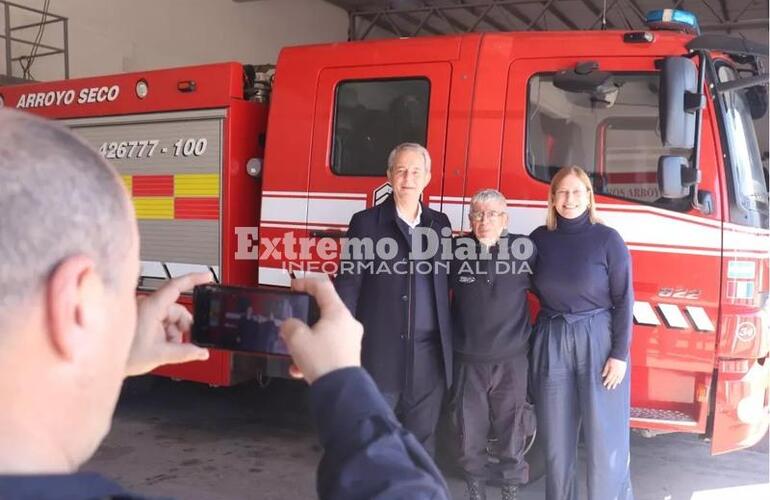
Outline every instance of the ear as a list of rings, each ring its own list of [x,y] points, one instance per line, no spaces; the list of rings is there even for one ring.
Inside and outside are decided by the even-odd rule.
[[[429,170],[426,174],[425,179],[425,183],[423,187],[423,188],[427,186],[430,182],[431,178],[431,173]]]
[[[60,356],[68,361],[76,359],[89,340],[87,334],[97,322],[97,316],[101,313],[102,306],[99,300],[103,293],[102,281],[95,270],[95,264],[91,258],[81,255],[68,257],[58,265],[51,274],[47,282],[45,298],[49,337],[54,349]]]

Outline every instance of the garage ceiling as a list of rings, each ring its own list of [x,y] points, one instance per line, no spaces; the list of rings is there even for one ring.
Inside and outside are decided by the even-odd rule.
[[[639,29],[643,27],[643,14],[655,9],[676,7],[692,11],[698,18],[703,31],[724,32],[755,30],[766,40],[768,27],[768,0],[504,0],[324,0],[346,10],[350,16],[349,39],[356,39],[447,34],[477,31],[571,30],[601,29],[603,12],[606,7],[606,25],[608,29]]]

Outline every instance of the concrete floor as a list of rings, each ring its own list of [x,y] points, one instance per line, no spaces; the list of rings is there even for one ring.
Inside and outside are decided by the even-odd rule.
[[[111,432],[97,453],[83,469],[104,473],[136,492],[188,500],[219,499],[294,499],[315,498],[315,469],[321,453],[305,410],[302,384],[277,379],[265,389],[253,383],[230,388],[211,388],[201,385],[147,377],[135,380],[124,389]],[[769,469],[767,447],[715,457],[708,455],[709,445],[690,435],[669,435],[648,439],[632,434],[632,464],[633,484],[637,500],[746,500],[770,498]],[[541,480],[523,489],[521,500],[544,499],[544,486]],[[449,478],[453,498],[464,498],[464,486],[460,480]],[[490,499],[499,498],[499,492],[490,489]],[[581,478],[584,465],[581,459]]]

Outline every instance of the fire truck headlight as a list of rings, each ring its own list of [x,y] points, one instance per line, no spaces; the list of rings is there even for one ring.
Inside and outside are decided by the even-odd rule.
[[[138,98],[143,99],[148,95],[149,88],[147,82],[141,78],[136,84],[135,90]]]
[[[762,393],[758,392],[757,396],[752,396],[742,399],[738,404],[736,409],[737,411],[737,416],[740,421],[747,424],[752,424],[761,421],[763,416]]]

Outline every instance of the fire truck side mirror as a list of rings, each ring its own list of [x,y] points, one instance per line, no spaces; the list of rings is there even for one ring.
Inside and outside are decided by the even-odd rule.
[[[697,94],[697,69],[695,64],[691,59],[684,57],[670,57],[663,60],[660,73],[659,114],[661,137],[664,146],[673,148],[690,149],[694,147],[695,131],[695,112],[698,107],[691,104],[693,94]]]
[[[693,168],[689,166],[689,162],[686,158],[678,156],[660,156],[658,164],[658,185],[662,197],[669,199],[680,199],[689,195],[691,186],[695,185],[698,180],[699,173]]]

